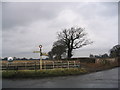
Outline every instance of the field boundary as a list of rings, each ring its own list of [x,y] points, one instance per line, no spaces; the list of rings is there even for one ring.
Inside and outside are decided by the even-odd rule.
[[[2,63],[2,70],[39,70],[40,68],[40,62],[39,61],[36,61],[32,62],[10,62]],[[72,68],[80,68],[80,62],[78,61],[43,61],[42,64],[42,69],[48,69],[63,68],[69,68],[67,69]]]

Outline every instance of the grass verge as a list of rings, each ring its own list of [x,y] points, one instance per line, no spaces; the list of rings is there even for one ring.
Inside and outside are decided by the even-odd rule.
[[[88,72],[83,68],[79,69],[75,68],[71,68],[69,69],[59,69],[45,70],[35,70],[37,71],[33,70],[16,70],[18,71],[14,70],[6,70],[2,71],[2,77],[5,78],[36,78],[40,77],[38,78],[48,77],[63,76],[73,75],[84,74]]]

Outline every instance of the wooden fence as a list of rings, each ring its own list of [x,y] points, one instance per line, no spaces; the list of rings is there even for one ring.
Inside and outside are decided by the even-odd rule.
[[[2,63],[2,70],[39,70],[40,68],[40,62],[39,61],[37,62],[12,62]],[[76,61],[43,61],[42,64],[42,69],[48,69],[63,68],[69,68],[67,69],[72,68],[80,68],[80,62]]]

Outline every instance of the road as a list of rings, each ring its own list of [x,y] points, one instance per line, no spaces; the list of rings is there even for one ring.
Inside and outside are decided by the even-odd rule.
[[[118,68],[114,68],[114,69],[104,71],[96,72],[84,75],[71,76],[57,77],[50,78],[38,79],[16,79],[12,80],[8,79],[3,79],[2,84],[3,84],[3,88],[118,88]]]

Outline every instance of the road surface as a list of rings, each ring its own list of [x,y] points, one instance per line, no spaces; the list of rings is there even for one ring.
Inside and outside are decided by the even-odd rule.
[[[72,76],[56,77],[49,78],[39,79],[19,79],[15,80],[17,79],[12,80],[8,79],[3,79],[2,84],[3,84],[3,88],[118,88],[118,68],[114,68],[114,69],[103,71],[93,73],[84,75]]]

